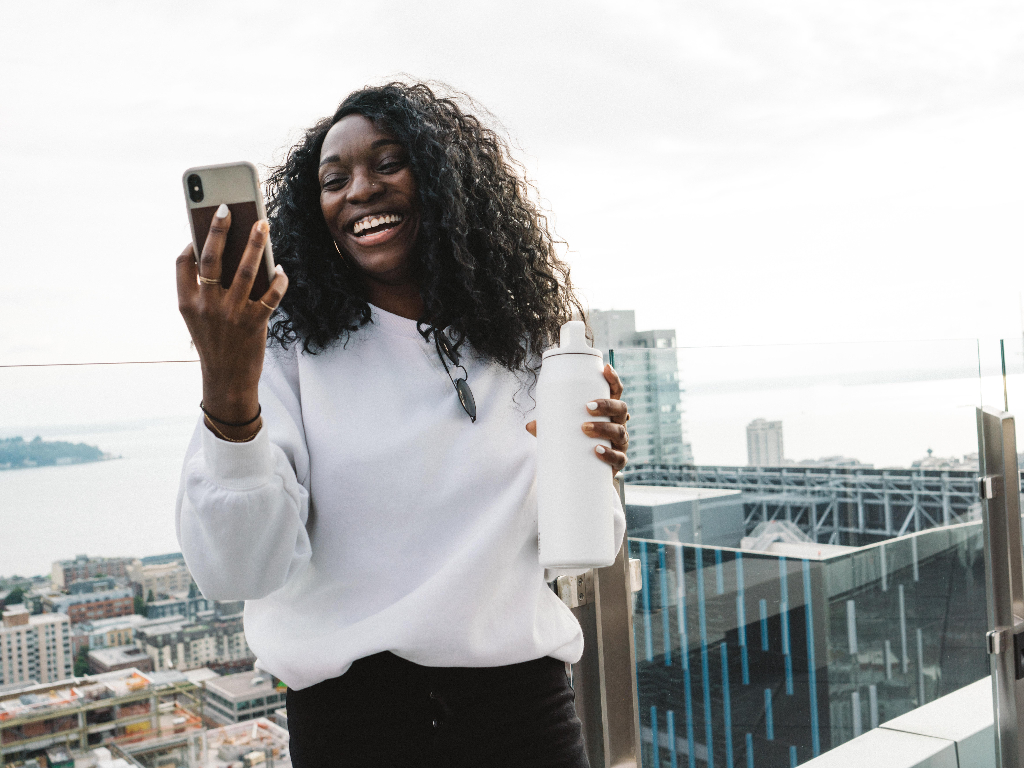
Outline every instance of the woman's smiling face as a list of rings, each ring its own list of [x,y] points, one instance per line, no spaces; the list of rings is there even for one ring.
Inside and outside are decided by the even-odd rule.
[[[361,115],[349,115],[334,125],[325,137],[321,151],[319,173],[321,209],[331,234],[345,258],[369,280],[387,285],[407,284],[413,281],[415,270],[414,251],[420,222],[417,189],[407,153],[394,136]]]

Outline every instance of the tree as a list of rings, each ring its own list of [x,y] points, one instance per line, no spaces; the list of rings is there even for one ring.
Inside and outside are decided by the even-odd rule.
[[[9,606],[21,603],[23,601],[24,591],[21,587],[16,586],[3,600],[4,605]]]
[[[141,596],[137,595],[134,598],[134,613],[140,615],[146,615],[146,605],[144,601]]]
[[[148,593],[146,600],[148,602],[154,602],[155,600],[155,596],[153,590],[151,589]]]
[[[89,674],[88,658],[89,646],[82,646],[79,650],[75,658],[73,674],[77,677],[83,676]]]

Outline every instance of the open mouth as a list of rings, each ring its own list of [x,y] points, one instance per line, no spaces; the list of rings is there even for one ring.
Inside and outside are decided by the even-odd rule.
[[[396,227],[402,222],[403,218],[402,214],[392,213],[380,213],[364,217],[356,221],[352,226],[352,232],[355,237],[362,239],[388,231]]]

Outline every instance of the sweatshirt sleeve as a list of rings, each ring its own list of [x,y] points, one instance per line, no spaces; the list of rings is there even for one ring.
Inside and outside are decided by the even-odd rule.
[[[302,424],[297,372],[296,350],[286,351],[268,347],[259,389],[264,425],[254,440],[240,444],[224,441],[212,433],[200,419],[186,454],[176,505],[176,534],[192,576],[205,597],[216,600],[259,599],[279,589],[310,560],[311,548],[306,526],[309,513],[309,460]]]

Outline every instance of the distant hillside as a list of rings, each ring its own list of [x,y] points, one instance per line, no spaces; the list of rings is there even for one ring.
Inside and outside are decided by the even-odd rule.
[[[0,439],[0,470],[71,464],[99,461],[110,457],[102,452],[99,448],[81,443],[76,444],[60,441],[44,441],[38,436],[27,443],[22,437]]]

